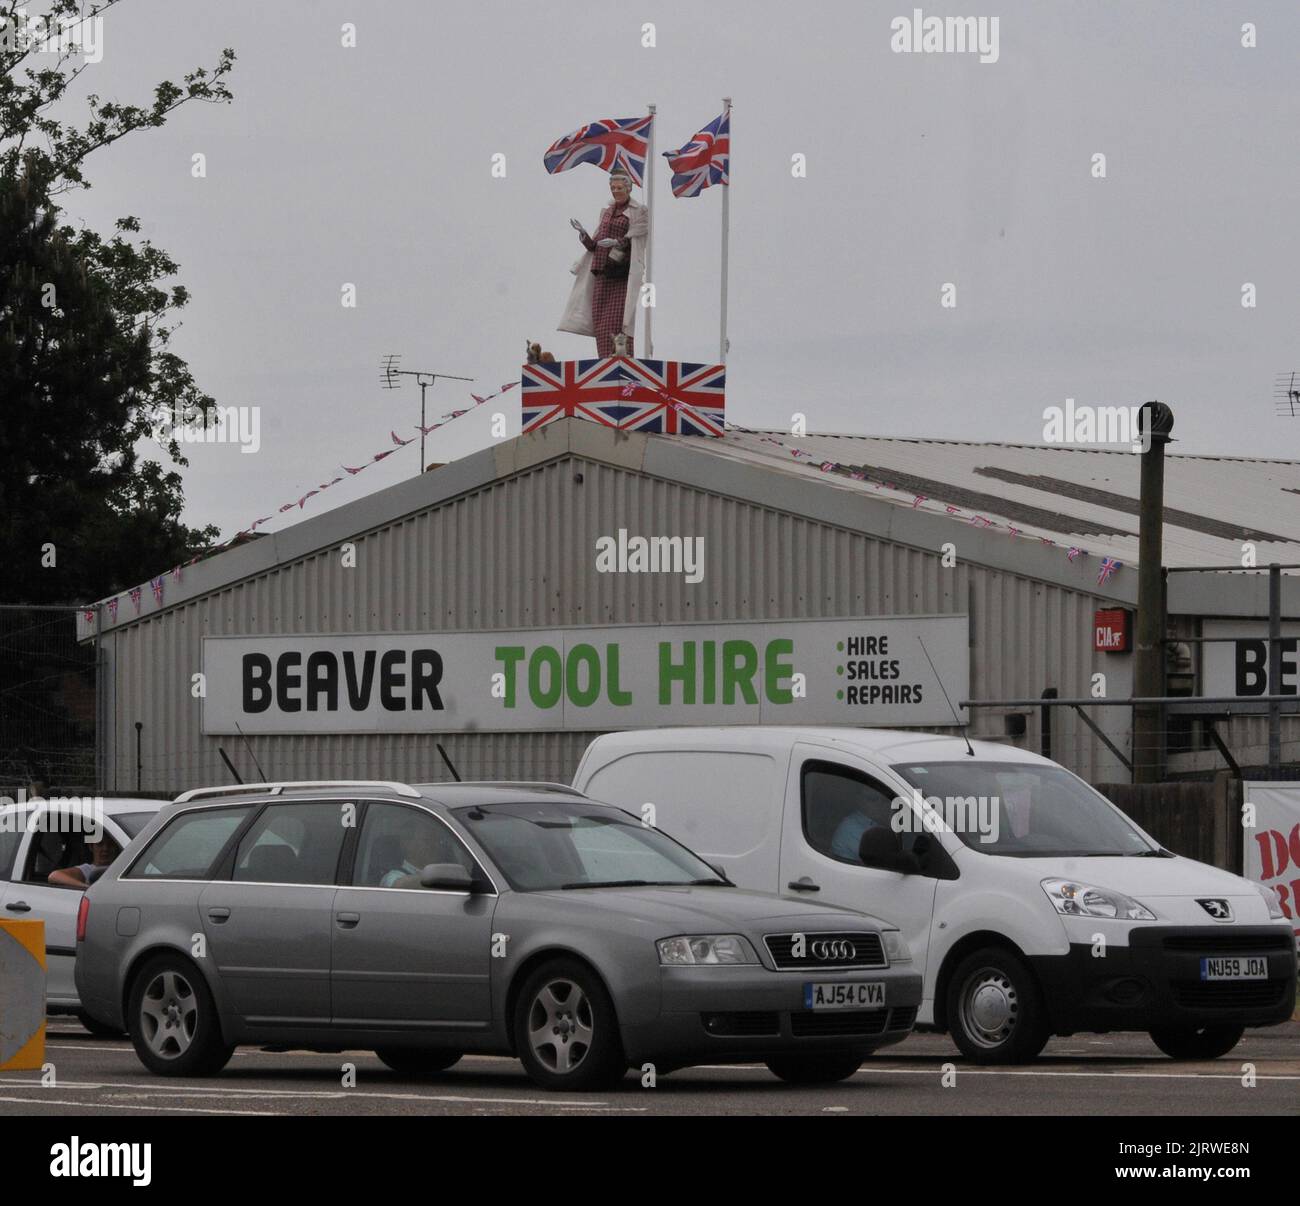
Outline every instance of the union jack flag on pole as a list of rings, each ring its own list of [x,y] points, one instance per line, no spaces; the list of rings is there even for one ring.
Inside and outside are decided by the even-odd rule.
[[[607,173],[617,167],[625,169],[638,186],[642,186],[653,123],[653,114],[641,117],[616,119],[602,119],[580,128],[556,140],[544,154],[544,164],[548,173],[553,174],[570,169],[582,163],[591,163]]]
[[[686,144],[678,150],[663,152],[673,173],[671,184],[673,195],[680,197],[698,196],[703,189],[716,184],[729,184],[730,156],[730,107],[703,128]]]
[[[727,186],[722,192],[720,284],[720,320],[719,361],[725,364],[729,346],[727,335],[728,289],[729,213],[731,174],[731,97],[723,97],[723,113],[703,128],[686,144],[676,151],[664,152],[672,172],[672,192],[679,197],[697,197],[702,190],[716,184]]]

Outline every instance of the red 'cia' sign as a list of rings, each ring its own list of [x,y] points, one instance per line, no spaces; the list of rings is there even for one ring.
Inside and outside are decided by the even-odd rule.
[[[1114,652],[1131,652],[1132,611],[1124,608],[1097,610],[1094,614],[1094,647],[1095,651]]]

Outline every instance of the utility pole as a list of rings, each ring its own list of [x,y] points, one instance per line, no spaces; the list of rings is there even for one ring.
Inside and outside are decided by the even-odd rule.
[[[1139,421],[1148,446],[1141,455],[1141,468],[1136,656],[1133,693],[1136,698],[1152,698],[1165,696],[1165,586],[1162,548],[1164,467],[1165,448],[1175,421],[1171,408],[1154,400],[1141,406]],[[1134,783],[1155,783],[1161,778],[1164,749],[1164,708],[1158,704],[1142,704],[1134,706],[1132,763]]]

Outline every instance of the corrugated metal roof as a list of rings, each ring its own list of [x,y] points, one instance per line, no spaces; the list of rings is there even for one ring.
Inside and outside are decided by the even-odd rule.
[[[734,428],[723,441],[691,440],[723,455],[864,493],[902,507],[948,516],[957,524],[1019,528],[1028,537],[1040,536],[1085,549],[1094,556],[1114,556],[1130,567],[1137,563],[1140,457],[1131,453],[1061,447],[893,438],[832,434],[793,436],[786,432]],[[1164,562],[1168,566],[1240,566],[1244,541],[1255,543],[1257,564],[1300,562],[1300,462],[1166,454]],[[818,467],[827,462],[865,472],[866,481]]]
[[[143,590],[144,615],[121,603],[115,620],[103,617],[104,632],[306,556],[568,453],[753,501],[782,498],[771,505],[797,515],[819,510],[812,495],[798,493],[807,483],[821,497],[855,501],[835,523],[913,543],[926,525],[926,548],[935,529],[970,532],[962,555],[993,557],[992,565],[1014,556],[1027,574],[1077,587],[1076,577],[1057,565],[1071,545],[1086,550],[1089,556],[1076,564],[1097,567],[1102,556],[1116,557],[1130,571],[1137,561],[1140,458],[1132,453],[1060,447],[829,434],[792,436],[787,432],[731,428],[723,439],[626,433],[574,418],[498,444],[445,466],[213,556],[185,570],[183,580],[168,579],[161,604]],[[1165,566],[1241,566],[1243,541],[1254,541],[1258,565],[1300,563],[1300,461],[1166,455]],[[872,512],[900,518],[879,531],[868,522]],[[827,462],[865,474],[862,480],[818,467]],[[83,640],[94,632],[94,623],[78,615],[78,635]],[[1062,547],[1046,549],[1036,537]],[[1050,566],[1035,554],[1051,553]],[[1011,525],[1024,537],[1012,540]]]

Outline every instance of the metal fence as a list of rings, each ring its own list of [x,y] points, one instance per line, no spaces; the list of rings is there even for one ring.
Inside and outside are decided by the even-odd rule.
[[[961,701],[961,706],[985,720],[981,728],[987,733],[991,719],[1000,713],[1008,719],[1007,735],[1021,745],[1072,768],[1081,765],[1081,753],[1090,742],[1100,742],[1120,772],[1119,776],[1084,776],[1114,782],[1132,779],[1134,766],[1142,753],[1159,771],[1159,780],[1207,780],[1226,770],[1233,778],[1300,778],[1300,697],[1293,695],[1261,695],[1253,697],[1166,696],[1146,698],[1063,698],[1051,687],[1036,698]],[[1143,749],[1132,716],[1142,707],[1158,710],[1161,720],[1151,733],[1156,745]],[[1017,721],[1014,731],[1008,721]]]
[[[76,607],[0,605],[0,792],[10,795],[38,780],[44,780],[52,792],[63,794],[95,792],[99,785],[96,739],[98,710],[97,644],[79,645],[76,638]]]

